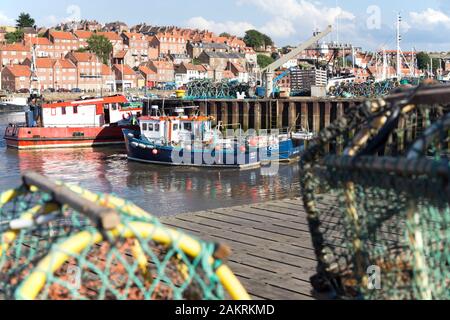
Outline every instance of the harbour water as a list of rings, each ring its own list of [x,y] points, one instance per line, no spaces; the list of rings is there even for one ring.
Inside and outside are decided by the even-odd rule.
[[[15,122],[16,115],[1,114],[0,119],[0,192],[19,185],[21,172],[28,171],[35,171],[57,180],[80,185],[94,192],[112,193],[131,201],[157,216],[165,216],[183,213],[255,203],[299,196],[299,166],[295,164],[281,164],[278,173],[273,176],[263,176],[260,169],[241,171],[237,170],[199,169],[187,167],[169,167],[136,163],[127,161],[125,147],[86,149],[65,149],[21,151],[6,148],[3,136],[5,128],[9,122]]]

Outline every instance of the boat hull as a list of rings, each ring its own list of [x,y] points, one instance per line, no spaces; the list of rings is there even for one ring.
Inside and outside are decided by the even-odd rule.
[[[82,127],[76,128],[28,128],[11,126],[6,129],[4,138],[8,147],[22,150],[39,149],[68,148],[75,148],[92,147],[112,145],[119,145],[124,143],[122,131],[123,127],[92,127],[86,128]]]
[[[206,149],[189,151],[179,148],[167,146],[154,145],[136,137],[138,133],[128,130],[123,130],[128,157],[129,160],[145,163],[174,166],[206,167],[215,168],[248,169],[258,167],[261,165],[259,154],[259,150],[255,149],[249,150],[242,152],[238,148],[225,150],[212,150]]]

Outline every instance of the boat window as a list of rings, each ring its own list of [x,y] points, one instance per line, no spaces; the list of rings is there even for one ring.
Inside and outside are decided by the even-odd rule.
[[[192,131],[192,123],[184,123],[184,130],[188,131]]]
[[[142,129],[143,131],[147,131],[147,123],[143,123],[142,125]]]
[[[110,106],[112,106],[112,110],[117,110],[117,104],[115,103]]]
[[[173,127],[173,131],[177,131],[179,127],[179,125],[178,124],[174,124]]]
[[[155,132],[159,132],[160,130],[160,124],[155,124]]]
[[[148,123],[148,131],[153,131],[154,130],[154,126],[151,122],[149,125]]]
[[[62,115],[66,115],[66,107],[62,107]]]
[[[74,106],[73,109],[73,113],[76,114],[78,113],[78,106]]]

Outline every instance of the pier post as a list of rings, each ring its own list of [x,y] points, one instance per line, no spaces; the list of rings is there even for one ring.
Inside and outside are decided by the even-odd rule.
[[[296,129],[297,121],[296,103],[294,102],[290,102],[289,105],[289,128],[294,130]]]
[[[255,130],[261,130],[261,106],[260,102],[255,102],[254,107],[254,124]]]
[[[239,106],[240,102],[236,101],[233,101],[232,106],[231,113],[231,120],[234,129],[238,129],[238,127],[237,125],[239,122],[240,107]]]
[[[301,107],[301,124],[302,128],[306,130],[310,130],[309,126],[308,117],[308,106],[306,102],[302,102]]]
[[[220,111],[222,115],[221,120],[222,121],[224,125],[228,125],[228,104],[225,102],[221,102],[221,109]]]
[[[315,132],[319,132],[320,130],[320,105],[318,101],[314,101],[313,106],[313,131]]]
[[[203,115],[207,115],[207,102],[200,102],[199,105],[200,109],[200,113]]]
[[[249,128],[249,123],[250,107],[250,103],[247,101],[244,102],[243,111],[243,123],[241,124],[244,131],[247,131]]]
[[[280,104],[280,100],[277,100],[276,103],[277,110],[276,119],[276,129],[279,129],[283,128],[283,118],[284,108],[284,104],[282,101]]]
[[[215,118],[216,120],[217,118],[217,104],[214,100],[211,104],[210,115],[208,116],[211,116]]]

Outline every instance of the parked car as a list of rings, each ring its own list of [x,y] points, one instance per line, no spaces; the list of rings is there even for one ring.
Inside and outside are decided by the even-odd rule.
[[[17,93],[30,93],[30,90],[26,88],[22,88],[22,89],[17,90]]]
[[[74,88],[70,91],[73,93],[81,93],[81,89],[77,88]]]
[[[69,89],[61,88],[60,88],[56,91],[59,93],[68,93],[71,91]]]

